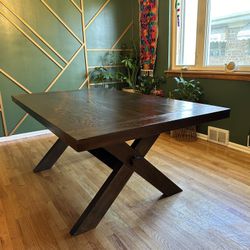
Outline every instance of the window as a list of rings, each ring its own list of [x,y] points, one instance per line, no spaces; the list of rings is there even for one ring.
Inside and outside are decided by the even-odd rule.
[[[247,53],[250,57],[250,39],[248,39],[248,46]]]
[[[184,68],[188,70],[224,70],[226,64],[232,61],[235,62],[239,71],[250,71],[250,55],[249,51],[250,41],[250,0],[178,0],[176,5],[176,0],[172,0],[173,5],[172,16],[173,23],[172,38],[172,56],[171,61],[172,69],[179,69]]]

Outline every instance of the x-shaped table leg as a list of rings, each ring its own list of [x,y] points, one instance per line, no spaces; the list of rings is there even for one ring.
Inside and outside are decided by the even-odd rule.
[[[146,160],[144,157],[156,140],[158,136],[151,137],[135,140],[131,147],[125,143],[124,143],[88,151],[107,165],[113,169],[113,171],[94,198],[73,227],[70,232],[73,236],[74,235],[88,231],[96,227],[100,221],[121,191],[134,172],[136,172],[142,177],[154,186],[164,194],[164,196],[169,196],[182,191],[181,189]]]
[[[50,169],[53,166],[63,153],[66,150],[67,146],[61,139],[58,139],[55,143],[43,158],[36,167],[33,171],[35,173]]]
[[[169,179],[149,162],[144,157],[157,139],[158,135],[149,137],[135,140],[131,146],[125,143],[126,142],[93,150],[89,150],[89,152],[108,166],[113,170],[112,172],[98,192],[73,227],[70,232],[73,236],[90,230],[96,227],[124,187],[131,176],[135,172],[150,183],[167,197],[183,191],[178,186]],[[49,169],[51,168],[67,147],[59,138],[56,143],[52,147],[34,170],[34,172],[38,172]]]

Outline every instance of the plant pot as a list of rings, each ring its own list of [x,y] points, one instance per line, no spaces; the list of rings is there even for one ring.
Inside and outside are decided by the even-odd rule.
[[[160,89],[159,90],[155,90],[151,91],[151,94],[157,96],[164,97],[165,95],[164,90]]]
[[[196,141],[197,139],[196,126],[189,126],[191,127],[184,128],[173,130],[170,132],[171,137],[175,138],[176,140],[183,141]]]
[[[129,93],[136,93],[136,91],[134,89],[130,88],[122,88],[122,91]]]

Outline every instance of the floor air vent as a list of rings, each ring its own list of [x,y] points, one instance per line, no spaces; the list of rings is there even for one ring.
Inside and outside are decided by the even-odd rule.
[[[214,127],[209,126],[208,129],[208,141],[209,141],[220,144],[227,146],[229,142],[229,131],[227,130],[221,129]]]

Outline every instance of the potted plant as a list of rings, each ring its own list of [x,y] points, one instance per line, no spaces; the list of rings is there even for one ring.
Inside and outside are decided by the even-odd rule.
[[[107,82],[112,81],[114,77],[112,73],[108,71],[108,69],[104,67],[95,67],[93,71],[90,74],[90,78],[92,82],[97,83],[103,83]]]
[[[203,94],[199,81],[193,79],[191,80],[186,80],[182,77],[177,77],[173,78],[175,79],[177,85],[175,89],[171,92],[170,93],[170,98],[187,101],[195,102],[199,102]],[[171,136],[175,137],[177,139],[182,140],[186,140],[190,141],[195,140],[197,139],[196,126],[191,126],[189,127],[175,130],[171,131]]]
[[[148,95],[151,94],[159,96],[164,96],[164,91],[161,89],[159,89],[160,85],[166,82],[164,77],[156,78],[158,77],[146,76],[139,76],[136,85],[136,90],[141,93],[144,94]]]
[[[92,83],[96,83],[99,85],[103,85],[106,87],[109,83],[110,85],[111,86],[115,87],[119,90],[122,86],[120,77],[118,77],[118,73],[116,71],[112,66],[119,65],[121,64],[121,60],[122,54],[125,52],[121,52],[121,54],[114,53],[113,51],[108,51],[102,58],[101,56],[102,65],[106,65],[105,66],[101,66],[95,67],[91,72],[90,70],[89,76]]]
[[[125,68],[121,71],[117,72],[116,77],[119,81],[124,83],[129,87],[122,90],[130,92],[135,92],[139,73],[140,69],[140,62],[139,55],[137,49],[135,45],[133,45],[133,50],[130,52],[121,54],[121,59],[120,57],[121,63],[124,67]]]
[[[203,94],[203,93],[200,86],[200,82],[196,80],[192,79],[193,80],[186,80],[182,77],[177,77],[173,78],[175,79],[177,86],[171,93],[171,97],[172,97],[175,99],[189,101],[195,102],[199,102],[201,97]]]

